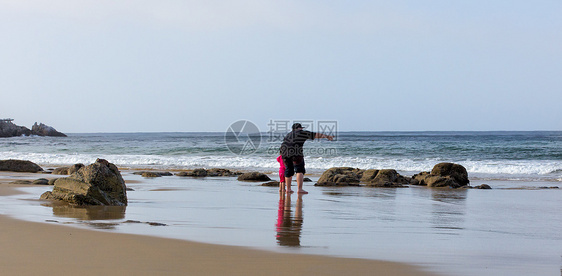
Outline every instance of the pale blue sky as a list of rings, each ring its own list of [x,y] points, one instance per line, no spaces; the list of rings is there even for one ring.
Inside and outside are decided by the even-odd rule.
[[[200,1],[180,1],[96,0],[74,1],[0,0],[0,117],[12,117],[17,124],[30,127],[36,120],[66,132],[225,131],[234,120],[249,119],[265,132],[270,119],[338,120],[338,130],[562,130],[562,1],[499,1],[325,1],[212,0]]]

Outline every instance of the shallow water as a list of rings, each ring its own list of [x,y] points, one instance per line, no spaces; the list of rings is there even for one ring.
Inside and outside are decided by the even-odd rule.
[[[305,188],[311,193],[301,197],[297,195],[281,198],[276,187],[261,187],[259,183],[241,182],[229,177],[195,179],[174,176],[146,179],[128,172],[122,173],[132,191],[128,192],[129,204],[126,208],[102,207],[85,209],[60,206],[46,206],[45,202],[37,200],[41,193],[51,190],[52,186],[20,188],[30,194],[4,197],[0,204],[0,213],[27,220],[71,225],[116,232],[141,234],[221,244],[246,246],[275,251],[366,258],[413,263],[441,273],[455,275],[560,275],[562,260],[562,218],[559,214],[562,204],[562,192],[558,189],[534,189],[540,186],[556,186],[560,183],[532,182],[487,181],[494,190],[465,190],[431,189],[420,187],[389,189],[358,187],[316,187],[311,183],[305,183]]]

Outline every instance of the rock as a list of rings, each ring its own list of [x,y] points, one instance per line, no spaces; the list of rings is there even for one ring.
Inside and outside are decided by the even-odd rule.
[[[52,174],[57,175],[68,175],[69,167],[58,167],[60,168],[55,168],[52,172]]]
[[[274,187],[279,187],[280,182],[278,181],[271,181],[261,184],[261,186]]]
[[[149,171],[136,171],[138,172],[133,172],[134,175],[140,175],[144,177],[157,177],[168,176],[172,176],[173,174],[169,172],[165,172]]]
[[[245,173],[239,176],[237,180],[242,181],[270,181],[271,179],[265,174],[257,172],[247,172],[249,173]]]
[[[57,131],[57,130],[50,126],[48,126],[42,123],[39,124],[38,125],[36,121],[35,123],[32,127],[31,132],[32,135],[45,136],[62,137],[66,137],[68,136],[63,133]]]
[[[200,169],[188,170],[188,171],[176,173],[175,175],[178,176],[202,177],[227,177],[240,175],[243,173],[239,172],[233,172],[227,169],[215,168],[209,169],[207,170],[202,168]]]
[[[323,173],[315,185],[316,186],[359,186],[360,181],[363,171],[359,169],[355,168],[347,167],[335,167],[327,170]]]
[[[15,160],[11,159],[9,160],[0,160],[0,171],[26,172],[36,173],[37,172],[42,172],[43,170],[41,167],[34,163],[30,161],[24,160]]]
[[[393,169],[382,169],[377,172],[373,179],[371,174],[370,179],[366,185],[372,187],[400,188],[405,187],[404,184],[408,184],[409,180],[397,173],[397,171]],[[377,171],[376,169],[372,171]]]
[[[466,168],[461,165],[452,163],[440,163],[435,165],[431,172],[432,175],[438,175],[444,177],[450,177],[461,186],[464,186],[469,184],[468,174]]]
[[[184,172],[176,173],[176,176],[181,176],[186,177],[184,176],[195,177],[206,177],[208,174],[207,170],[206,170],[202,168],[200,169],[189,170]]]
[[[28,180],[16,180],[12,182],[10,182],[10,184],[23,185],[28,185],[32,184],[32,181]]]
[[[316,186],[359,186],[362,184],[372,187],[408,187],[403,184],[409,184],[410,181],[396,172],[396,170],[390,169],[377,170],[373,169],[364,170],[348,167],[334,167],[336,168],[331,168],[324,172],[316,184]]]
[[[207,176],[217,177],[215,176],[226,177],[240,175],[243,173],[239,172],[233,172],[227,169],[216,168],[212,168],[212,169],[207,170]]]
[[[475,189],[493,189],[487,184],[483,184],[473,187]]]
[[[84,166],[84,164],[80,163],[76,164],[75,164],[69,167],[63,167],[57,168],[52,171],[52,174],[59,175],[69,175],[74,173]]]
[[[49,179],[48,184],[49,185],[54,185],[55,181],[59,178],[51,178],[53,179]]]
[[[49,180],[44,178],[39,178],[41,179],[34,180],[32,183],[32,184],[37,185],[49,185]]]
[[[410,184],[415,185],[421,185],[431,187],[445,187],[458,188],[462,187],[467,186],[469,182],[468,178],[468,174],[466,170],[462,165],[451,163],[440,163],[435,165],[431,172],[422,172],[413,176]]]
[[[4,119],[0,120],[0,137],[12,137],[23,136],[27,136],[31,135],[31,130],[25,127],[16,125],[12,123],[12,119]]]
[[[303,177],[303,182],[314,182],[309,178],[305,177],[304,179]]]
[[[369,169],[364,171],[360,180],[362,182],[369,182],[373,181],[379,172],[379,170],[373,169]]]
[[[68,168],[67,174],[72,174],[76,172],[80,169],[85,166],[85,165],[81,163],[76,163],[78,164],[75,164]]]
[[[81,168],[76,172],[65,178],[59,178],[54,183],[53,191],[44,193],[40,199],[53,200],[58,200],[66,202],[72,205],[77,205],[81,206],[88,205],[102,205],[127,206],[127,199],[125,183],[117,167],[113,164],[103,159],[98,159],[95,163]]]
[[[142,177],[150,178],[161,177],[162,175],[158,174],[160,173],[152,172],[144,172],[140,175],[142,175]]]

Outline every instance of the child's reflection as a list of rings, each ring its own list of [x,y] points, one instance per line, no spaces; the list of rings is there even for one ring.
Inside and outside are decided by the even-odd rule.
[[[302,194],[298,194],[296,202],[294,217],[292,216],[291,203],[291,193],[280,193],[277,225],[277,243],[282,246],[296,247],[300,246],[300,238],[302,230],[303,219],[302,208]]]

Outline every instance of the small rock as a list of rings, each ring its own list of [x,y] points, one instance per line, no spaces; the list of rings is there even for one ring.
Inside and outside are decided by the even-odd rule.
[[[28,185],[32,184],[32,181],[26,180],[17,180],[10,183],[11,184],[24,185]]]
[[[32,183],[32,184],[37,185],[49,185],[49,180],[44,178],[39,178],[41,179],[34,180]]]
[[[142,177],[150,178],[161,177],[161,175],[157,173],[153,172],[143,172],[142,175]]]
[[[493,189],[487,184],[480,184],[482,185],[475,186],[474,189]]]
[[[279,181],[271,181],[261,184],[261,186],[274,187],[279,187],[280,183]]]
[[[239,181],[270,181],[271,179],[265,174],[257,172],[249,172],[241,175],[238,178]]]

